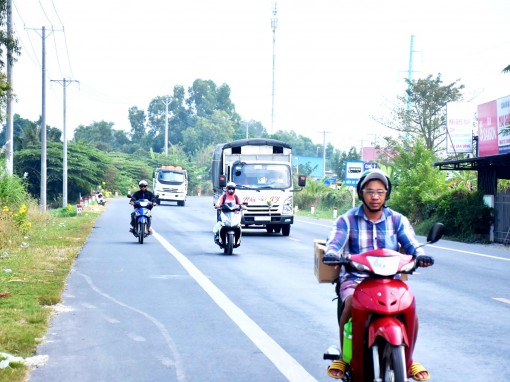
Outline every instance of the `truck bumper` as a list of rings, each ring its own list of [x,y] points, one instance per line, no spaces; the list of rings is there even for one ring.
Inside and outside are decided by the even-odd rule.
[[[157,194],[159,195],[158,199],[162,201],[185,201],[186,199],[186,195],[181,193],[159,192],[161,193]]]
[[[271,225],[293,224],[293,216],[269,215],[264,216],[258,215],[251,215],[244,213],[242,220],[242,224],[246,226],[253,225],[267,226]]]

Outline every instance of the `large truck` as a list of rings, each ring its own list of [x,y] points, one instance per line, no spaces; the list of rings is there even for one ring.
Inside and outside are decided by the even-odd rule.
[[[241,201],[248,208],[243,212],[242,225],[246,228],[265,228],[268,233],[276,232],[288,237],[290,233],[290,228],[294,218],[293,197],[294,189],[292,171],[292,147],[287,143],[272,139],[260,139],[243,139],[216,145],[212,160],[212,180],[214,195],[214,203],[224,192],[224,188],[228,182],[233,181],[237,187],[236,193]],[[303,176],[298,176],[298,187],[304,187],[307,179]]]
[[[155,169],[153,173],[153,191],[158,197],[159,202],[163,201],[172,202],[177,202],[177,206],[185,206],[188,187],[188,176],[187,171],[180,166],[170,166],[166,165]]]

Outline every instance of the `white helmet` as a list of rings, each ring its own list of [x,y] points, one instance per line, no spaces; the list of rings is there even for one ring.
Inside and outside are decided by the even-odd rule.
[[[230,188],[235,190],[236,188],[236,184],[233,182],[228,182],[226,186],[227,190],[228,189]]]
[[[139,183],[139,187],[146,187],[148,186],[148,182],[144,180],[141,180]]]

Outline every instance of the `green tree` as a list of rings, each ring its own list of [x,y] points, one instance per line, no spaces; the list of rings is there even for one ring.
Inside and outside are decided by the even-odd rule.
[[[0,0],[0,70],[3,70],[7,61],[13,64],[15,57],[19,55],[20,49],[18,41],[14,34],[9,34],[6,29],[7,22],[8,2],[5,0]],[[6,74],[0,71],[0,121],[3,121],[5,116],[3,110],[8,98],[12,91],[11,87],[7,80]],[[5,54],[6,50],[8,54]]]
[[[408,88],[405,95],[397,97],[398,103],[394,110],[391,118],[386,120],[382,119],[378,120],[378,122],[391,129],[399,132],[402,138],[407,142],[413,142],[420,139],[424,144],[426,148],[434,152],[437,152],[444,149],[446,136],[446,109],[447,103],[461,100],[463,85],[458,84],[458,80],[444,86],[440,73],[435,78],[431,75],[424,79],[412,80],[405,79]]]
[[[393,158],[393,171],[392,175],[393,189],[390,200],[388,203],[391,207],[407,216],[413,223],[422,221],[424,217],[427,204],[443,194],[448,190],[445,173],[438,171],[440,170],[432,165],[436,159],[434,155],[424,144],[421,140],[416,140],[409,148],[408,145],[398,145],[396,149],[398,155]]]
[[[101,121],[99,122],[94,122],[90,125],[86,126],[82,125],[75,129],[73,141],[85,143],[93,146],[103,151],[112,151],[114,147],[114,140],[113,123],[111,122]]]
[[[226,112],[218,110],[215,110],[210,119],[199,117],[197,118],[196,125],[187,129],[183,134],[183,145],[184,149],[188,154],[197,152],[213,143],[213,144],[231,141],[234,131],[232,124],[232,122]]]
[[[510,73],[510,65],[509,65],[503,69],[503,73]]]
[[[132,142],[136,143],[140,146],[145,147],[145,140],[147,136],[145,124],[146,117],[145,116],[145,112],[134,106],[129,108],[128,113],[129,120],[131,125],[131,136]]]

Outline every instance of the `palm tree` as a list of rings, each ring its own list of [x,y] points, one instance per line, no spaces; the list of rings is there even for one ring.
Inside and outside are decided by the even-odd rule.
[[[508,65],[508,66],[504,68],[502,72],[505,73],[510,73],[510,65]]]

